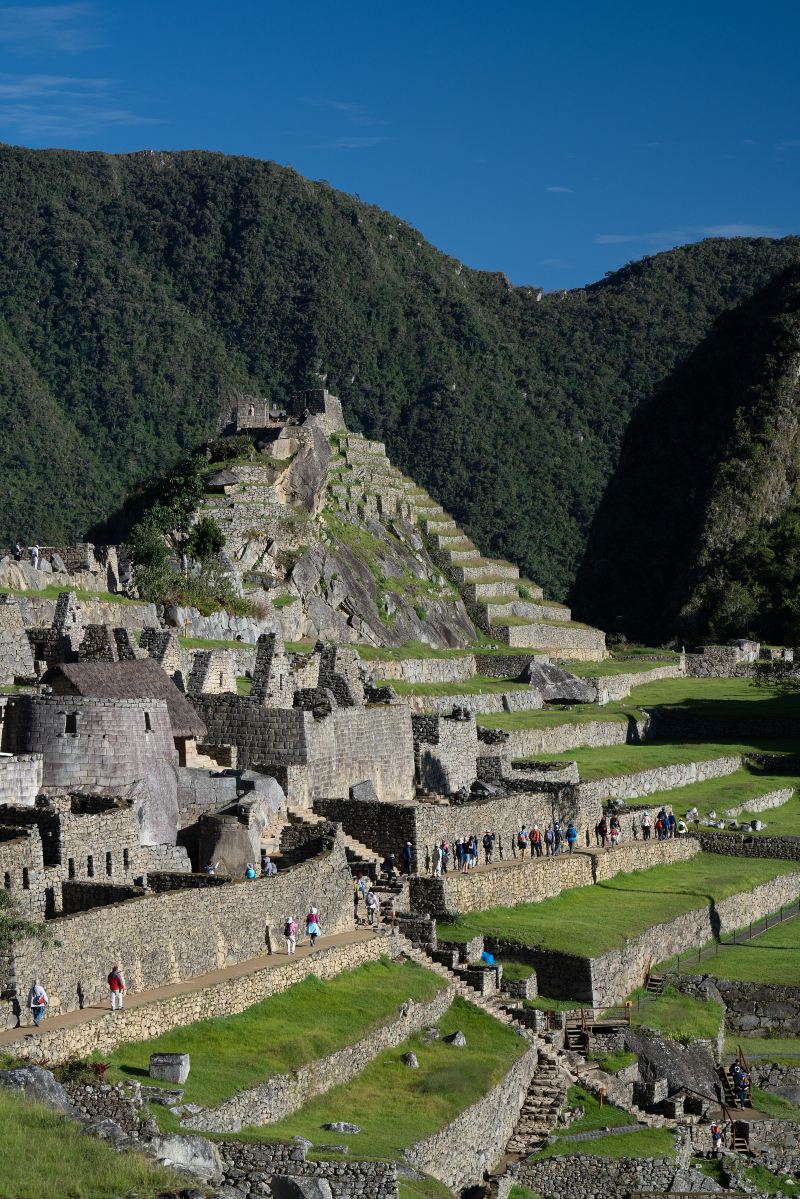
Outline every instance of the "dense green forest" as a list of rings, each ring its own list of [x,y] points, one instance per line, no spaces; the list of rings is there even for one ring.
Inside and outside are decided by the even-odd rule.
[[[474,272],[429,246],[417,231],[396,217],[272,163],[199,152],[111,155],[2,147],[0,151],[0,407],[5,435],[0,442],[0,537],[57,542],[77,538],[118,506],[129,487],[165,472],[216,428],[230,391],[244,388],[280,401],[324,372],[352,427],[386,441],[391,457],[437,496],[484,549],[511,558],[556,597],[565,597],[582,555],[589,526],[618,456],[630,412],[700,341],[718,315],[749,296],[800,254],[798,238],[711,240],[645,259],[577,292],[539,296],[534,288],[512,288],[502,275]]]
[[[678,633],[689,639],[709,636],[717,641],[749,634],[777,643],[800,645],[800,268],[794,265],[736,310],[722,315],[704,341],[649,400],[638,407],[628,426],[617,471],[598,510],[574,591],[581,612],[608,629],[623,631],[630,637],[662,640]]]

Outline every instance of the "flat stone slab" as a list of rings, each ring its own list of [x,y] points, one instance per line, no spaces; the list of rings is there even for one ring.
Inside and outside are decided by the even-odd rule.
[[[178,1053],[156,1053],[150,1055],[149,1076],[154,1079],[181,1084],[185,1083],[188,1077],[190,1069],[190,1055]]]

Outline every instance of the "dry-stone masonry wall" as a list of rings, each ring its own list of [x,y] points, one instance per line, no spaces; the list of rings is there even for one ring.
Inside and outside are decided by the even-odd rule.
[[[437,1023],[449,1008],[455,994],[455,987],[445,987],[434,999],[423,1003],[403,1003],[397,1016],[373,1031],[354,1044],[302,1067],[290,1074],[275,1075],[263,1085],[240,1092],[215,1109],[206,1110],[182,1120],[183,1127],[199,1131],[234,1132],[242,1127],[268,1124],[281,1119],[297,1110],[311,1099],[353,1078],[381,1053],[402,1043],[415,1032]]]
[[[42,753],[28,753],[18,755],[0,754],[0,804],[12,804],[22,806],[32,805],[42,786],[44,759]]]
[[[39,976],[51,997],[56,996],[63,1012],[106,1000],[106,979],[110,963],[121,962],[130,989],[138,992],[193,977],[253,958],[281,944],[281,930],[287,914],[318,906],[326,934],[343,931],[352,927],[352,880],[341,845],[337,841],[328,855],[308,861],[268,878],[155,894],[53,921],[51,926],[58,941],[43,947],[33,940],[14,944],[11,977],[2,980],[3,989],[15,992],[17,1001],[22,1003],[33,978]]]
[[[682,677],[685,673],[682,661],[672,664],[657,666],[645,671],[611,675],[598,675],[585,680],[595,688],[596,694],[595,702],[601,705],[628,697],[633,689],[662,679]]]
[[[19,606],[11,597],[0,596],[0,684],[12,684],[17,680],[28,680],[34,676],[34,663],[30,643],[26,634]]]
[[[487,743],[502,745],[503,753],[510,758],[519,758],[531,755],[560,754],[573,748],[585,747],[589,748],[643,741],[649,721],[645,719],[638,721],[631,719],[626,721],[614,720],[595,720],[538,729],[520,729],[502,733],[502,737],[496,738],[490,735]],[[485,735],[496,731],[479,731],[479,739],[487,740]]]
[[[395,1163],[360,1161],[306,1161],[305,1148],[296,1144],[264,1144],[222,1141],[218,1143],[222,1166],[222,1179],[228,1195],[235,1198],[256,1194],[269,1199],[287,1194],[275,1180],[286,1178],[295,1179],[323,1180],[327,1182],[333,1199],[397,1199],[398,1193]]]
[[[455,683],[468,681],[477,673],[475,657],[471,654],[446,658],[403,659],[395,661],[379,661],[369,664],[372,672],[376,678],[391,680],[401,680],[411,683]]]
[[[443,1129],[405,1150],[404,1155],[409,1164],[435,1177],[456,1194],[463,1188],[481,1182],[485,1171],[491,1170],[501,1158],[515,1126],[538,1062],[538,1050],[531,1046],[514,1064],[500,1083]]]
[[[583,800],[594,799],[600,801],[612,798],[626,800],[648,795],[665,790],[675,789],[708,779],[723,777],[737,771],[742,765],[742,755],[735,754],[706,761],[676,764],[630,774],[616,776],[580,783],[577,788]]]
[[[725,809],[725,815],[732,817],[736,816],[743,812],[761,812],[781,806],[791,798],[795,791],[792,787],[775,790],[741,804]]]
[[[733,832],[696,831],[692,830],[690,836],[697,839],[703,851],[734,856],[772,858],[800,861],[800,837],[782,837]]]
[[[579,1159],[572,1157],[553,1157],[521,1164],[516,1179],[547,1199],[592,1199],[599,1195],[628,1195],[634,1192],[671,1192],[676,1174],[676,1162],[663,1158],[621,1159],[617,1160],[581,1155]],[[696,1171],[695,1188],[699,1194],[710,1190],[708,1177]],[[679,1188],[685,1193],[688,1188],[684,1181]]]
[[[354,969],[367,962],[377,961],[384,954],[394,957],[398,954],[396,939],[386,931],[370,939],[339,945],[326,945],[324,936],[319,943],[313,957],[286,958],[281,961],[213,984],[114,1013],[103,1011],[84,1023],[50,1032],[46,1018],[35,1040],[26,1039],[20,1029],[20,1039],[3,1047],[10,1055],[28,1060],[45,1058],[55,1064],[87,1056],[92,1052],[109,1053],[119,1044],[128,1041],[148,1040],[197,1020],[239,1013],[269,996],[283,992],[312,973],[320,979],[332,978],[347,969]],[[16,1022],[12,1019],[6,1026],[13,1027]]]
[[[426,791],[436,794],[448,795],[470,786],[476,776],[476,763],[478,746],[475,720],[462,720],[445,716],[425,715],[413,715],[412,720],[416,776],[419,785]]]
[[[729,1030],[751,1036],[775,1034],[786,1037],[796,1037],[800,1032],[800,988],[717,978],[712,978],[713,982],[724,1000],[726,1009],[726,1024]]]

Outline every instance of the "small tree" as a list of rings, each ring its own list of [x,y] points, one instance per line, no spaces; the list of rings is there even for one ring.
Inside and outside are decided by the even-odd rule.
[[[212,517],[202,517],[193,527],[186,543],[187,552],[194,558],[203,564],[213,558],[221,551],[225,544],[226,538],[217,522]]]

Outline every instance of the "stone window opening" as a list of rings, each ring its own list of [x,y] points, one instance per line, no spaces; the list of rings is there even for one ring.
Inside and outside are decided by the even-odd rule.
[[[27,867],[23,867],[22,872],[22,885],[24,890],[30,889],[30,885],[29,870]]]
[[[73,858],[68,858],[68,877],[71,881],[75,879],[75,862]]]
[[[93,855],[87,855],[87,875],[90,879],[94,877],[94,860]]]
[[[112,854],[110,851],[106,853],[106,873],[108,877],[111,877],[113,872],[113,865]]]
[[[219,685],[221,691],[223,687],[223,673],[221,670],[219,673]]]
[[[152,731],[152,726],[150,714],[148,711],[144,711],[144,715],[145,731],[149,733]]]
[[[4,887],[7,891],[11,889],[11,877],[10,873],[6,871],[4,874]]]
[[[78,729],[77,725],[78,719],[77,713],[65,713],[65,725],[64,730],[65,734],[70,735],[77,736],[78,733]]]
[[[129,850],[125,847],[123,850],[123,867],[126,872],[129,868]]]

